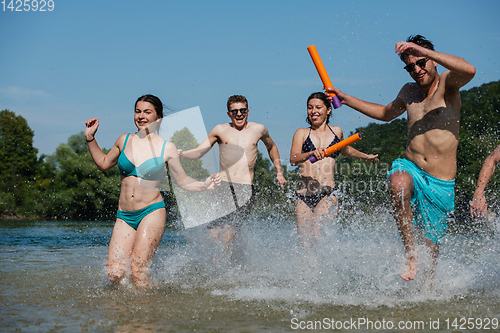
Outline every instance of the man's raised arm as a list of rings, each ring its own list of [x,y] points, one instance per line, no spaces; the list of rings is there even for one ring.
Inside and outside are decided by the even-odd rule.
[[[431,60],[449,70],[449,73],[443,73],[446,77],[446,84],[447,88],[458,89],[468,83],[475,75],[476,70],[475,67],[463,59],[459,57],[439,52],[425,48],[414,43],[401,41],[402,42],[396,43],[395,52],[399,55],[403,53],[407,53],[416,56],[429,58]]]
[[[397,98],[386,106],[361,100],[353,96],[348,95],[336,88],[328,88],[326,92],[334,93],[338,96],[341,101],[341,103],[350,107],[374,119],[388,122],[396,118],[402,114],[406,109],[403,99],[400,97],[404,92],[406,86],[401,89],[401,90]]]

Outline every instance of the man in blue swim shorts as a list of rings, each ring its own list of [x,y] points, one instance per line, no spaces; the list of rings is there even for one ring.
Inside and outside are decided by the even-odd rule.
[[[448,215],[454,208],[454,181],[457,169],[457,161],[456,156],[459,136],[461,99],[459,89],[470,81],[475,75],[475,68],[462,58],[435,51],[432,43],[421,35],[416,35],[396,44],[395,51],[405,64],[404,68],[415,82],[405,84],[394,101],[385,106],[364,101],[345,94],[334,87],[327,90],[336,94],[344,104],[372,118],[389,122],[407,111],[408,123],[407,145],[404,159],[399,159],[394,162],[388,178],[392,212],[402,239],[406,256],[405,267],[400,276],[406,281],[414,279],[417,274],[417,260],[413,230],[413,222],[423,234],[422,241],[429,251],[431,264],[427,272],[433,277],[441,239],[446,232]],[[441,65],[447,70],[441,74],[437,73],[436,65]],[[415,204],[415,215],[412,210],[412,203]]]

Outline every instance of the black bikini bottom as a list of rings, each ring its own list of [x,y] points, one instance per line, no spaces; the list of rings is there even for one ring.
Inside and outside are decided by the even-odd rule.
[[[319,193],[306,195],[307,194],[300,194],[296,192],[294,193],[294,197],[301,200],[312,210],[316,209],[315,208],[324,197],[329,196],[335,193],[336,192],[336,188],[327,188],[329,189],[323,191]]]

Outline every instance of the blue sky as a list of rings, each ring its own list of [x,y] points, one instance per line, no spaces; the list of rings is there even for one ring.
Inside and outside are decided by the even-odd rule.
[[[96,138],[101,146],[109,149],[120,134],[136,131],[133,121],[134,101],[145,93],[155,94],[174,111],[199,106],[208,132],[216,124],[227,121],[226,102],[229,95],[240,94],[247,96],[251,110],[250,120],[265,124],[280,149],[283,164],[287,164],[292,136],[297,128],[305,126],[306,100],[310,93],[321,90],[322,84],[306,49],[310,44],[315,44],[334,85],[347,93],[372,102],[386,104],[394,99],[402,85],[411,80],[394,50],[394,45],[412,34],[423,34],[435,44],[436,50],[462,57],[477,67],[477,75],[464,89],[500,79],[500,1],[314,1],[95,1],[54,0],[55,8],[52,12],[11,12],[0,7],[1,46],[0,61],[0,110],[8,109],[25,118],[35,133],[34,145],[40,153],[52,154],[60,143],[65,143],[70,136],[84,129],[84,121],[92,117],[98,118],[101,124]],[[345,106],[335,111],[331,124],[339,126],[347,133],[373,121]]]

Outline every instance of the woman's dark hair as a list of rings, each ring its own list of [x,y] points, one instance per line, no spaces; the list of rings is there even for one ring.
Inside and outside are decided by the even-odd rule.
[[[142,101],[151,103],[154,107],[158,118],[163,118],[163,110],[164,106],[160,99],[157,97],[153,95],[148,94],[142,96],[138,98],[135,104],[136,107],[139,101]]]
[[[317,92],[310,95],[307,100],[307,105],[311,99],[317,99],[322,100],[328,110],[329,109],[332,107],[330,102],[326,94],[322,92]],[[311,121],[310,120],[308,115],[306,118],[307,123],[310,125],[312,125]],[[331,112],[327,115],[327,119],[326,122],[328,125],[331,113]]]

